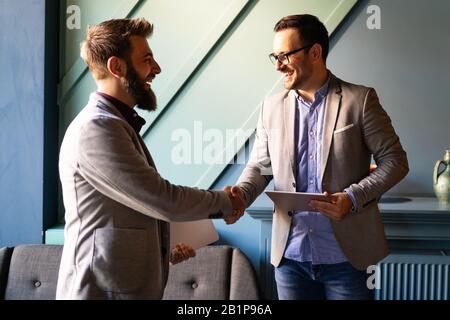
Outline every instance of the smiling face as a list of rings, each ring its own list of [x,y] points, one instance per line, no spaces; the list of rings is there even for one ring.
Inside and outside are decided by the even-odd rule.
[[[276,70],[284,74],[284,85],[287,90],[308,90],[312,80],[313,74],[313,64],[309,54],[310,50],[306,49],[293,54],[289,55],[289,62],[286,66],[276,61]],[[311,44],[307,43],[302,43],[300,36],[297,30],[290,28],[275,32],[273,44],[273,53],[276,55],[298,49]]]
[[[150,111],[156,110],[156,97],[151,87],[151,83],[155,76],[161,72],[161,70],[158,64],[155,60],[152,52],[145,37],[141,36],[130,36],[131,48],[131,53],[129,59],[126,59],[127,65],[127,72],[125,78],[122,78],[122,83],[127,91],[134,99],[139,108]]]

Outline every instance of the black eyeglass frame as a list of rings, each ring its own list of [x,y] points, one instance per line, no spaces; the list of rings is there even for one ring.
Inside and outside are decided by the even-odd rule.
[[[278,54],[280,55],[276,55],[273,53],[269,54],[269,58],[272,63],[275,64],[276,64],[277,61],[281,61],[278,59],[281,57],[285,57],[287,62],[288,63],[280,62],[280,63],[284,65],[288,65],[286,64],[290,63],[289,58],[289,56],[293,54],[309,48],[313,46],[313,44],[312,44],[299,48],[300,49],[295,49],[291,51],[284,53]]]

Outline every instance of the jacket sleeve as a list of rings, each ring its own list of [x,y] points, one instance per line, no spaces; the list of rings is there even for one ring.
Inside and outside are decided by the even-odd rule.
[[[247,206],[250,206],[255,200],[264,190],[272,179],[273,175],[269,150],[268,145],[268,136],[265,126],[264,128],[263,113],[263,105],[262,103],[258,120],[254,144],[250,158],[246,166],[238,180],[237,184],[242,190],[245,196],[247,202]]]
[[[116,201],[137,211],[160,220],[171,221],[186,221],[222,217],[230,215],[232,211],[231,202],[224,191],[211,191],[175,185],[164,179],[160,176],[156,169],[149,165],[146,160],[139,152],[134,145],[131,134],[121,120],[103,117],[92,120],[84,124],[80,132],[78,166],[81,175],[100,192]]]
[[[356,184],[352,184],[349,188],[353,194],[357,202],[357,211],[380,198],[382,194],[391,188],[406,176],[409,170],[406,152],[403,149],[400,140],[395,131],[388,115],[379,103],[378,97],[374,89],[369,89],[365,98],[362,116],[363,132],[364,141],[369,150],[372,154],[378,168],[368,176]]]

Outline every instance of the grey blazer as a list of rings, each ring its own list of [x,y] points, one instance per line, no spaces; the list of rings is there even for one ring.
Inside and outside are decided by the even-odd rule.
[[[168,273],[169,243],[169,221],[184,221],[226,216],[232,213],[231,202],[224,191],[208,191],[174,185],[162,178],[158,173],[152,160],[148,162],[137,135],[114,106],[97,94],[93,93],[87,105],[70,124],[61,145],[59,167],[65,210],[65,239],[57,287],[57,299],[158,299],[162,297]]]
[[[358,206],[340,222],[332,221],[333,230],[342,250],[353,266],[364,271],[370,265],[375,264],[389,253],[377,201],[385,192],[401,180],[409,172],[407,158],[388,116],[380,104],[374,89],[345,82],[331,74],[325,109],[321,172],[322,190],[334,193],[349,188],[354,193]],[[265,188],[273,177],[276,191],[295,191],[295,148],[294,144],[295,96],[294,91],[286,91],[267,98],[263,101],[257,127],[256,138],[250,159],[237,183],[243,190],[249,206]],[[287,212],[276,209],[273,216],[272,235],[271,262],[274,266],[278,266],[283,256],[290,230],[291,218]],[[372,154],[378,166],[374,173],[368,174]]]

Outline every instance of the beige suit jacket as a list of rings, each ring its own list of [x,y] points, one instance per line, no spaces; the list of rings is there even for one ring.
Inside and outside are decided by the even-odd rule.
[[[339,245],[351,264],[360,270],[364,270],[370,265],[375,264],[389,253],[377,201],[383,194],[402,179],[409,171],[406,154],[392,125],[389,117],[380,104],[375,89],[344,82],[330,73],[330,81],[325,107],[321,171],[322,190],[334,193],[350,188],[356,198],[357,208],[339,222],[332,221],[332,226]],[[276,191],[296,191],[295,166],[294,125],[296,104],[294,91],[286,91],[267,98],[263,101],[257,127],[256,138],[250,159],[237,183],[243,190],[249,206],[265,188],[273,177]],[[292,220],[288,213],[277,209],[273,214],[271,262],[274,266],[278,266],[284,254]],[[378,167],[372,174],[368,173],[372,154]]]
[[[224,191],[207,191],[174,185],[162,178],[158,173],[152,160],[147,160],[136,133],[113,105],[95,92],[86,107],[81,111],[68,128],[61,146],[59,166],[65,210],[65,239],[57,287],[57,299],[161,299],[167,278],[169,250],[169,221],[184,221],[231,215],[231,202]]]

